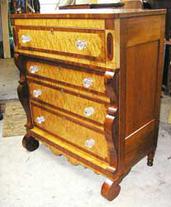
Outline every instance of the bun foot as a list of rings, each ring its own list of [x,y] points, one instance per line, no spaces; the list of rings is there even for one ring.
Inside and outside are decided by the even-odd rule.
[[[147,165],[151,167],[152,165],[153,167],[153,163],[155,152],[156,151],[153,151],[149,153],[147,157]]]
[[[117,183],[119,182],[114,182],[110,180],[106,180],[103,184],[101,190],[101,195],[107,199],[107,200],[111,201],[119,195],[120,191],[120,189],[121,189],[119,184]]]
[[[147,165],[151,167],[152,165],[153,167],[153,160],[148,160],[147,163]]]
[[[39,142],[35,139],[32,137],[25,136],[22,141],[22,143],[23,147],[27,149],[27,150],[31,152],[32,151],[36,150],[39,146]]]

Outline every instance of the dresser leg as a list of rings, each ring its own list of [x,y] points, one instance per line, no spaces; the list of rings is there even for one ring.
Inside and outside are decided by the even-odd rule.
[[[121,189],[119,184],[118,181],[114,181],[114,182],[110,180],[106,180],[103,184],[101,190],[101,195],[107,199],[107,200],[111,201],[119,195],[120,191],[120,189]]]
[[[32,137],[25,135],[22,141],[22,143],[23,147],[27,149],[27,150],[31,152],[32,151],[36,150],[39,146],[39,142],[35,139]]]
[[[155,149],[154,151],[150,152],[147,157],[147,165],[151,167],[152,165],[153,167],[153,162],[155,153]]]

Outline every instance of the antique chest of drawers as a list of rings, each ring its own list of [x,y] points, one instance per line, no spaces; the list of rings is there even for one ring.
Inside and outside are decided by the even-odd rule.
[[[40,140],[50,148],[56,154],[66,156],[69,161],[74,164],[80,164],[91,169],[107,178],[102,187],[101,192],[103,196],[109,200],[113,199],[119,194],[120,188],[119,184],[124,176],[128,173],[132,166],[144,157],[148,157],[148,165],[152,166],[157,142],[159,119],[161,82],[163,62],[163,50],[165,15],[165,10],[146,11],[140,10],[116,10],[110,9],[100,10],[69,10],[53,14],[16,14],[12,16],[15,42],[15,60],[20,72],[20,79],[18,89],[19,98],[27,114],[26,134],[23,139],[23,145],[27,150],[32,151],[38,148]]]

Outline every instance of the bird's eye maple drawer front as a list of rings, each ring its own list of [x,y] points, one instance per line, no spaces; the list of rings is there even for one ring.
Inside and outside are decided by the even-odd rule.
[[[40,83],[29,81],[29,85],[30,97],[31,97],[35,100],[44,102],[61,109],[63,109],[67,111],[96,122],[103,124],[105,119],[106,113],[106,105],[110,104],[109,103],[105,103],[98,101],[94,101],[87,97],[83,97],[79,93],[79,95],[63,88],[59,88],[53,85],[47,85],[47,83],[43,83],[43,82]]]
[[[71,29],[64,28],[62,29],[54,27],[36,27],[34,26],[30,27],[26,27],[22,26],[17,29],[17,33],[18,45],[19,49],[22,49],[42,52],[51,53],[75,57],[86,59],[105,61],[105,48],[104,44],[105,40],[105,30],[99,30],[75,29]]]
[[[50,110],[45,108],[41,108],[37,106],[32,104],[31,107],[33,119],[34,126],[36,126],[45,131],[54,134],[58,138],[62,139],[79,147],[84,150],[89,151],[89,152],[98,156],[105,160],[109,159],[108,158],[108,152],[107,143],[104,136],[103,132],[99,133],[92,129],[87,128],[79,123],[79,124],[70,119],[70,118],[62,116],[59,112],[51,111]]]
[[[67,84],[75,86],[78,86],[78,88],[87,89],[85,90],[99,92],[103,94],[105,94],[104,74],[104,72],[96,72],[98,71],[88,72],[90,71],[89,67],[87,70],[72,69],[68,67],[66,68],[61,66],[51,65],[49,64],[31,61],[27,61],[27,70],[29,75],[34,76],[42,77],[46,79],[50,79],[58,82],[58,83]]]

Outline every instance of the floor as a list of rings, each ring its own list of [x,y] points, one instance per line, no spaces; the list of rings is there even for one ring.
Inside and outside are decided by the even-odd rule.
[[[58,157],[52,154],[44,145],[40,145],[39,149],[31,153],[27,152],[21,145],[22,136],[3,138],[2,135],[2,131],[3,121],[0,121],[0,207],[84,207],[108,207],[112,206],[119,207],[171,207],[171,175],[171,125],[167,124],[167,118],[171,105],[171,97],[164,97],[162,100],[160,129],[158,146],[156,154],[154,166],[152,167],[147,167],[145,158],[136,165],[121,183],[121,193],[114,201],[109,202],[100,196],[100,192],[101,186],[105,179],[104,177],[96,174],[91,171],[80,166],[73,166],[63,157]],[[12,86],[16,85],[18,77],[8,80],[13,81]],[[11,98],[16,96],[15,90],[10,94]],[[4,86],[4,91],[8,91],[8,86]],[[3,80],[0,80],[0,88],[2,85]],[[9,66],[13,65],[9,60]],[[7,94],[2,96],[9,98]],[[0,64],[4,65],[1,61]],[[11,76],[12,75],[5,71]]]
[[[17,97],[17,92],[16,87],[17,89],[18,83],[19,73],[14,63],[14,60],[12,59],[0,59],[0,101],[8,100],[12,99],[16,99]]]

